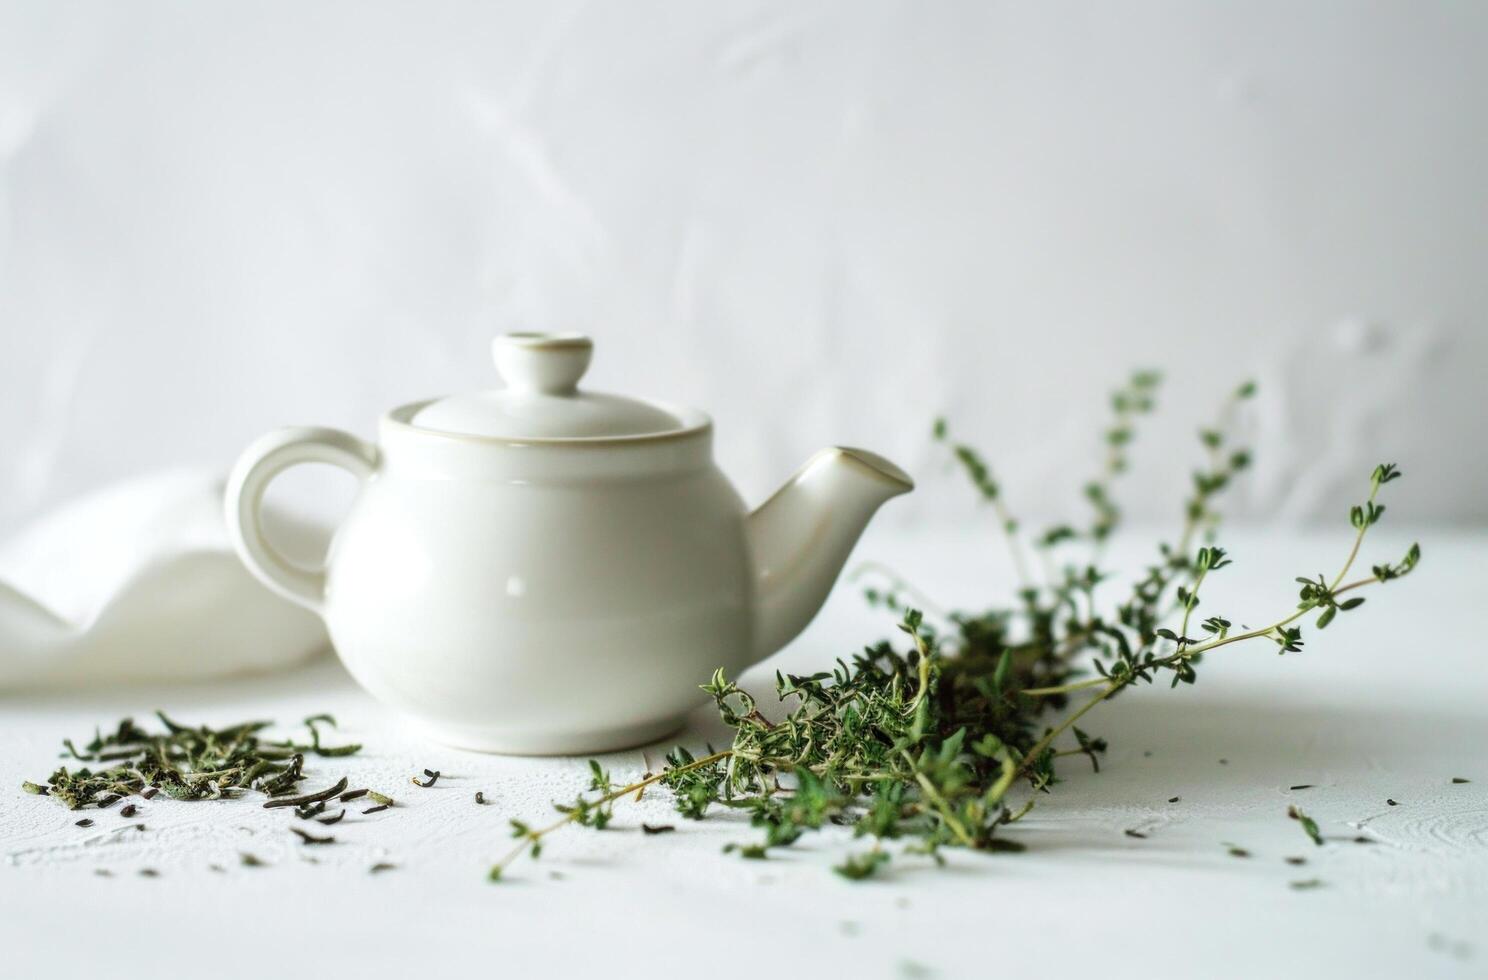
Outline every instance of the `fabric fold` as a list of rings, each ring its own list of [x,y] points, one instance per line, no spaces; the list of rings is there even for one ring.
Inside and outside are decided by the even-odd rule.
[[[230,547],[222,512],[223,478],[215,473],[188,470],[158,473],[116,484],[63,506],[32,523],[0,547],[0,689],[95,686],[135,681],[188,680],[275,669],[297,662],[328,646],[324,627],[316,616],[272,594],[249,575]],[[325,529],[270,512],[265,515],[275,542],[298,561],[322,555],[330,534]]]

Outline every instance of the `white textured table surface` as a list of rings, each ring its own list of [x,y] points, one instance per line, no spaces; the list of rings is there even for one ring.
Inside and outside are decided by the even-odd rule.
[[[487,884],[486,865],[507,848],[507,817],[543,818],[551,799],[571,797],[586,781],[583,760],[506,759],[443,749],[403,732],[328,659],[292,673],[210,686],[0,698],[0,941],[7,975],[125,975],[166,968],[227,977],[334,964],[394,972],[454,968],[507,977],[562,976],[604,965],[595,975],[809,976],[848,971],[861,977],[1026,975],[1463,976],[1488,974],[1488,661],[1470,626],[1488,586],[1488,535],[1429,528],[1419,533],[1426,557],[1417,576],[1384,588],[1322,635],[1309,630],[1306,653],[1278,658],[1266,645],[1236,646],[1211,659],[1194,689],[1144,688],[1091,715],[1089,728],[1112,742],[1100,774],[1069,762],[1063,782],[1014,831],[1028,852],[987,856],[951,852],[947,869],[898,857],[882,880],[849,884],[828,869],[859,844],[832,830],[761,863],[719,853],[723,844],[756,837],[738,818],[675,820],[663,792],[617,808],[614,829],[556,834],[541,862],[517,865],[505,884]],[[330,846],[307,848],[288,832],[294,817],[253,800],[188,805],[159,798],[139,805],[146,832],[124,832],[116,808],[82,830],[59,804],[20,793],[19,782],[51,771],[60,738],[159,707],[187,721],[294,720],[324,710],[338,715],[342,737],[366,744],[360,757],[316,761],[309,790],[340,777],[394,793],[400,806],[370,817],[353,807]],[[1292,576],[1333,567],[1347,544],[1342,535],[1283,536],[1234,533],[1227,542],[1237,562],[1206,593],[1206,609],[1252,623],[1289,607]],[[1006,584],[999,552],[978,539],[881,535],[864,541],[856,557],[888,560],[950,602],[972,600]],[[774,664],[802,671],[886,635],[891,625],[844,586],[809,631]],[[1297,802],[1336,840],[1315,848],[1284,812]],[[617,777],[656,767],[661,750],[607,757]],[[1363,557],[1394,559],[1408,539],[1383,529]],[[1114,551],[1122,562],[1147,556],[1139,534]],[[445,774],[433,790],[408,785],[426,765]],[[640,821],[677,823],[678,833],[643,838]],[[238,852],[251,850],[270,867],[240,867]],[[701,710],[691,740],[717,732]],[[1315,877],[1321,887],[1294,891],[1288,882]],[[385,860],[397,869],[372,876],[367,868]],[[1253,856],[1229,857],[1231,842]]]

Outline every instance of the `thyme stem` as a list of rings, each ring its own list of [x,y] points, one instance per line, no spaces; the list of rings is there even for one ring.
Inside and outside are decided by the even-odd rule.
[[[1045,696],[1065,694],[1100,686],[1109,683],[1107,679],[1102,677],[1096,677],[1082,681],[1054,686],[1022,689],[1019,693],[1030,696]]]
[[[865,561],[857,567],[849,577],[849,581],[855,582],[865,575],[876,574],[883,576],[890,584],[893,591],[907,593],[914,601],[917,608],[925,608],[938,617],[948,622],[952,619],[951,613],[939,606],[922,591],[885,563],[876,561]]]
[[[612,802],[671,776],[701,768],[731,758],[735,753],[731,750],[724,750],[696,760],[684,766],[652,775],[610,792],[593,802],[597,806]],[[579,811],[566,812],[560,819],[544,827],[531,830],[522,836],[515,848],[491,868],[489,876],[492,880],[497,880],[508,865],[551,833],[561,829],[578,819]]]
[[[1019,772],[1025,772],[1031,765],[1036,765],[1040,757],[1052,744],[1057,737],[1072,726],[1083,716],[1124,685],[1120,682],[1110,681],[1105,687],[1059,725],[1051,729],[1026,753],[1019,767]]]
[[[944,820],[959,840],[968,847],[975,847],[973,839],[964,826],[956,817],[943,797],[926,776],[916,768],[914,758],[901,749],[901,755],[915,770],[915,778]]]
[[[1008,548],[1015,572],[1021,587],[1025,589],[1032,587],[1032,581],[1018,528],[1019,526],[1007,509],[1000,495],[991,499],[994,512]]]
[[[1346,561],[1331,583],[1330,588],[1336,592],[1339,584],[1354,564],[1365,536],[1372,522],[1362,520],[1359,524],[1353,544]],[[1377,477],[1372,482],[1372,487],[1368,499],[1368,506],[1373,505],[1383,481]]]

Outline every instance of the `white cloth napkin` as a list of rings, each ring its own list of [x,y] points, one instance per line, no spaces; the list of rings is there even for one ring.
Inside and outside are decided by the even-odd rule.
[[[0,546],[0,689],[105,685],[126,681],[185,680],[275,668],[296,662],[326,647],[328,638],[318,617],[275,596],[251,577],[229,546],[223,515],[223,479],[215,474],[173,470],[117,484],[55,510]],[[272,510],[264,514],[272,539],[296,558],[323,554],[328,534],[322,529],[276,517]]]

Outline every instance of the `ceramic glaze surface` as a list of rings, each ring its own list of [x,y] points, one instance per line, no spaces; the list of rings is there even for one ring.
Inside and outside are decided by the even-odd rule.
[[[577,391],[590,349],[587,337],[525,335],[497,340],[495,356],[510,384],[506,390],[403,406],[384,417],[377,447],[335,429],[293,428],[269,433],[245,451],[228,485],[227,514],[235,545],[250,570],[269,587],[322,615],[341,659],[360,683],[436,739],[461,747],[519,753],[582,753],[637,744],[666,735],[701,698],[697,688],[719,667],[733,674],[776,651],[803,628],[819,609],[866,522],[884,501],[912,488],[910,478],[890,462],[863,450],[837,448],[820,451],[767,503],[752,513],[713,462],[711,422],[699,411]],[[333,542],[323,569],[300,569],[279,556],[260,534],[258,510],[266,485],[282,470],[301,461],[342,465],[364,480],[363,488]],[[631,432],[663,418],[672,424],[657,431]],[[442,428],[425,425],[432,412]]]
[[[492,342],[492,355],[497,369],[506,384],[505,388],[453,395],[421,407],[411,421],[420,427],[452,433],[516,439],[593,438],[651,435],[673,432],[690,426],[681,414],[649,401],[577,390],[577,385],[589,365],[594,347],[590,339],[579,334],[502,334]]]
[[[697,701],[698,669],[708,657],[733,673],[752,661],[751,585],[744,536],[744,504],[711,464],[686,472],[634,477],[614,476],[577,484],[570,480],[444,479],[425,473],[400,474],[397,454],[388,454],[384,474],[369,484],[342,528],[329,571],[326,605],[331,638],[354,676],[375,695],[400,707],[454,744],[536,751],[581,750],[609,740],[606,730],[670,726]]]

